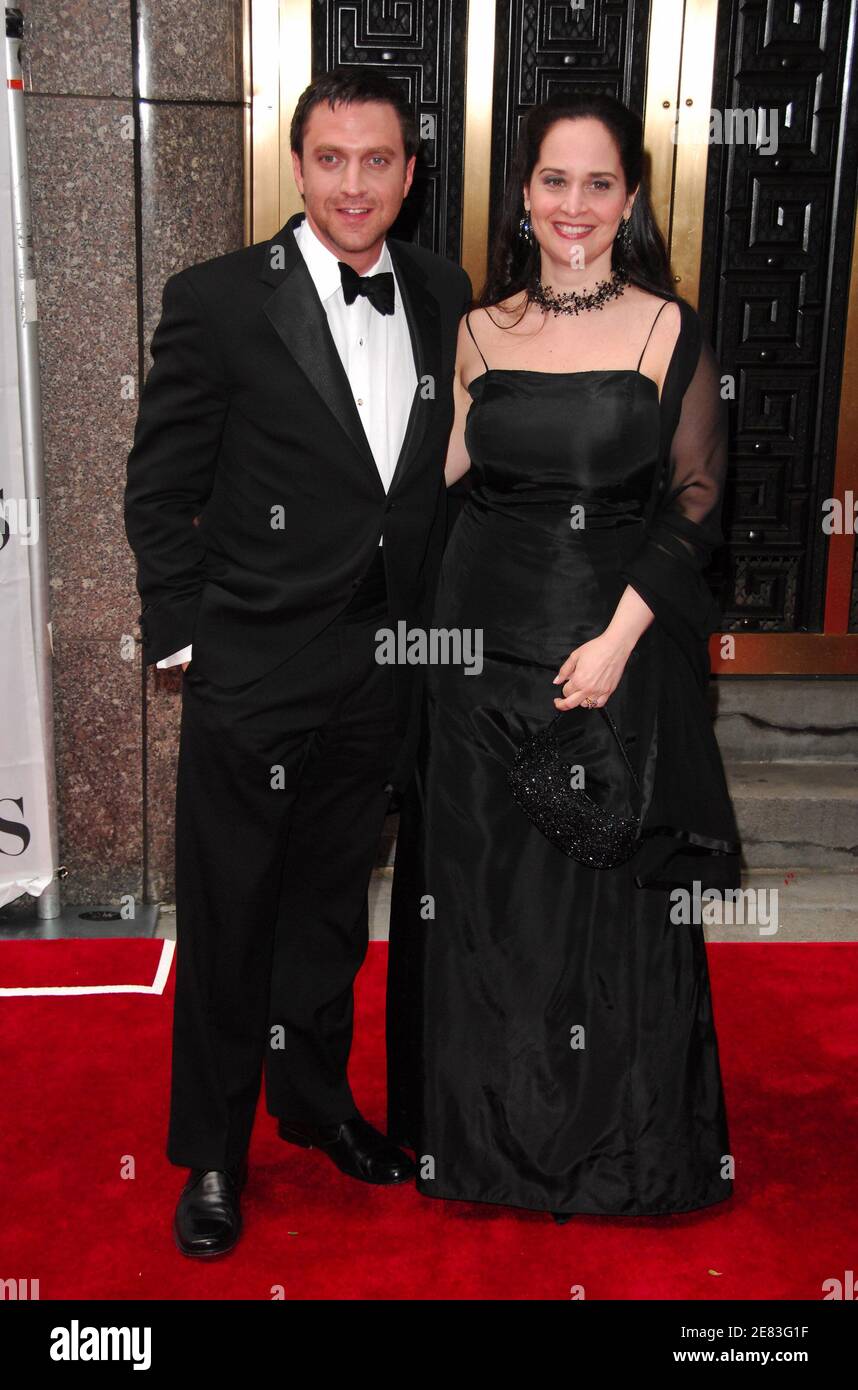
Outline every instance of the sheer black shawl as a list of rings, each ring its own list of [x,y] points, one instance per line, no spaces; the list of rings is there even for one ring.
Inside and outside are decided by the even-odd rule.
[[[660,677],[655,730],[645,771],[641,847],[634,863],[638,885],[672,883],[718,887],[738,886],[740,879],[740,843],[707,701],[710,668],[708,639],[721,623],[718,606],[703,574],[713,552],[724,540],[721,523],[728,454],[727,401],[722,397],[720,368],[694,307],[677,297],[682,324],[662,392],[660,466],[649,503],[643,535],[625,559],[623,576],[653,611]]]

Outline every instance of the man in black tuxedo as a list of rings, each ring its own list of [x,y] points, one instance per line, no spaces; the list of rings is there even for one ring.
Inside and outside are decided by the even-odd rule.
[[[177,968],[168,1158],[191,1169],[176,1210],[175,1235],[183,1254],[222,1254],[239,1240],[246,1155],[264,1069],[267,1104],[285,1140],[322,1151],[349,1175],[374,1183],[402,1182],[415,1173],[411,1159],[360,1116],[346,1077],[353,1018],[353,981],[368,948],[367,889],[389,796],[406,785],[413,762],[419,717],[420,667],[377,662],[377,631],[398,624],[427,629],[444,536],[444,459],[453,416],[452,383],[458,323],[471,301],[471,283],[461,267],[411,244],[386,238],[412,182],[419,138],[396,85],[370,69],[328,73],[310,85],[295,108],[291,137],[296,182],[306,205],[271,240],[187,268],[167,279],[128,467],[124,524],[137,560],[145,661],[184,667],[176,805]]]

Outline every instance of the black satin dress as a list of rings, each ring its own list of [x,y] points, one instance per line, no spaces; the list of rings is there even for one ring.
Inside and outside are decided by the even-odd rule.
[[[640,550],[663,450],[664,418],[656,382],[635,369],[561,373],[489,368],[472,382],[466,437],[473,484],[445,551],[434,619],[438,628],[481,630],[483,664],[430,666],[418,780],[403,810],[394,877],[388,1006],[389,1133],[417,1150],[421,1194],[565,1213],[636,1215],[682,1212],[720,1202],[731,1194],[728,1133],[702,926],[671,922],[671,876],[641,875],[641,857],[613,869],[592,869],[567,857],[540,834],[511,797],[505,774],[520,741],[553,718],[556,670],[573,648],[604,631],[626,586],[630,557]],[[658,621],[641,637],[608,704],[654,807],[663,686],[681,662]],[[715,844],[735,852],[729,823],[665,826],[663,798],[646,844],[651,870],[653,845],[689,846],[689,834],[710,858]]]

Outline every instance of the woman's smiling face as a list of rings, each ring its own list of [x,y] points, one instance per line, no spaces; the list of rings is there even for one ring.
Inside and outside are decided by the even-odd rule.
[[[610,249],[623,215],[630,213],[636,193],[628,194],[617,145],[607,127],[596,118],[559,119],[545,135],[533,175],[523,191],[533,230],[542,252],[544,280],[550,265],[580,271],[590,267],[607,253],[610,263]]]

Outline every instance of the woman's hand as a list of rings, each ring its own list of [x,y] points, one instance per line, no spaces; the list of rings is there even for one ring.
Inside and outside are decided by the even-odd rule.
[[[642,635],[654,621],[653,612],[634,588],[627,584],[610,624],[597,638],[591,639],[572,651],[554,679],[554,684],[562,684],[561,697],[553,700],[558,711],[571,709],[590,700],[593,705],[603,706],[619,683],[630,655]]]
[[[606,630],[599,636],[584,643],[572,651],[554,679],[554,684],[562,684],[561,696],[553,699],[557,710],[569,710],[590,701],[591,707],[604,705],[619,683],[632,649],[627,640],[618,637]]]

